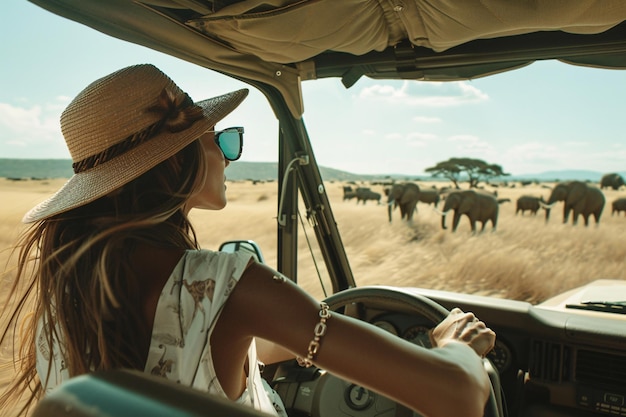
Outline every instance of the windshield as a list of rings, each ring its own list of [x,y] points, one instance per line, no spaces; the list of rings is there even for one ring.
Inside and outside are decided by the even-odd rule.
[[[320,87],[305,84],[306,118],[320,164],[335,167],[346,166],[349,172],[383,174],[355,186],[364,186],[383,194],[389,179],[419,183],[421,190],[441,190],[445,188],[469,188],[469,181],[462,179],[456,184],[442,176],[433,181],[426,169],[453,158],[472,158],[499,165],[508,176],[484,177],[475,186],[500,198],[497,232],[493,233],[489,222],[485,233],[472,236],[468,218],[463,216],[455,233],[451,233],[452,215],[447,216],[448,230],[441,230],[441,216],[433,205],[420,201],[411,226],[402,221],[396,208],[390,225],[384,208],[369,200],[366,205],[335,197],[335,211],[358,285],[383,284],[424,287],[490,295],[534,302],[540,302],[563,291],[600,278],[626,279],[624,270],[626,225],[625,216],[612,215],[612,202],[626,195],[626,188],[604,187],[605,204],[598,227],[591,216],[589,228],[580,217],[576,226],[562,224],[563,201],[554,206],[548,224],[542,207],[533,216],[531,211],[517,211],[517,199],[522,196],[550,197],[555,181],[581,180],[597,187],[602,176],[609,172],[623,172],[626,149],[620,115],[624,106],[616,100],[626,92],[626,73],[570,66],[552,61],[536,63],[519,70],[467,82],[439,83],[362,81],[347,93],[335,84],[323,106],[313,106],[314,99],[323,102]],[[338,185],[329,187],[335,194],[341,194]],[[443,209],[443,201],[436,207]]]

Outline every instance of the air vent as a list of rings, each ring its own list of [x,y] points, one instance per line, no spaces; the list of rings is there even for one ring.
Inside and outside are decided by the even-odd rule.
[[[622,388],[626,386],[626,355],[617,355],[604,352],[585,350],[580,350],[577,352],[576,365],[576,380],[582,382],[588,383],[591,385],[603,384],[609,386]]]
[[[570,348],[559,343],[539,340],[532,341],[532,348],[530,362],[530,374],[531,378],[553,382],[565,381],[570,379],[571,359]]]

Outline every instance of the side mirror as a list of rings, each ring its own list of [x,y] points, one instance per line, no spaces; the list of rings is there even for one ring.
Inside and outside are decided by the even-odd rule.
[[[260,248],[257,243],[251,240],[234,240],[232,241],[227,241],[222,243],[219,248],[219,251],[230,253],[241,251],[251,254],[255,259],[258,263],[264,263],[264,259]]]

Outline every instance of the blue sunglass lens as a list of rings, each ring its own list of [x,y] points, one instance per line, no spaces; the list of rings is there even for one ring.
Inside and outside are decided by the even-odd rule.
[[[216,134],[216,140],[225,158],[231,161],[237,160],[241,156],[242,146],[242,129],[240,130],[236,128],[230,128],[217,133]]]

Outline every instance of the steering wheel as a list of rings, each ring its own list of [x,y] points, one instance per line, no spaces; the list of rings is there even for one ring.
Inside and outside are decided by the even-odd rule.
[[[355,416],[378,416],[382,415],[391,416],[409,415],[406,408],[393,401],[354,384],[349,383],[329,373],[323,373],[317,385],[311,408],[312,416],[317,417],[327,417],[337,415],[337,407],[347,414]],[[365,303],[370,306],[390,311],[413,313],[418,314],[437,324],[450,314],[448,310],[431,299],[416,293],[411,293],[393,287],[381,286],[367,286],[345,290],[329,296],[325,301],[333,312],[345,306]],[[488,359],[484,359],[483,363],[491,379],[491,393],[485,408],[484,417],[504,417],[498,372]]]

